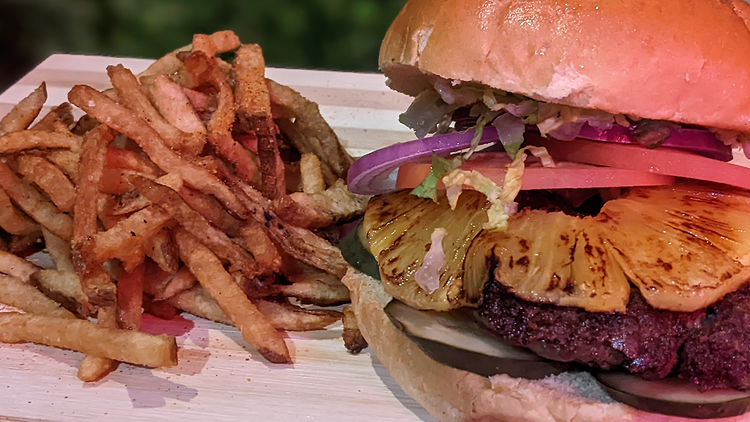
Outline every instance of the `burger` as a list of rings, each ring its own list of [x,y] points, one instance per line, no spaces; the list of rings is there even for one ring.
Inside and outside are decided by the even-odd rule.
[[[409,0],[383,39],[379,62],[391,88],[416,98],[400,120],[413,129],[419,139],[378,150],[353,163],[348,185],[353,192],[373,195],[361,226],[342,247],[352,266],[345,278],[360,328],[372,349],[403,389],[440,420],[574,421],[679,420],[683,417],[750,419],[744,412],[750,407],[750,191],[750,169],[742,165],[742,148],[750,139],[750,5],[738,0],[581,1],[533,0]]]

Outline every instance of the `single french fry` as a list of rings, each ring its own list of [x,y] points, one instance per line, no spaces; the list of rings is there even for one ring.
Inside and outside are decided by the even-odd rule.
[[[166,147],[156,132],[129,111],[106,96],[90,87],[82,85],[77,85],[69,92],[69,100],[89,114],[137,142],[155,164],[167,173],[172,172],[177,173],[189,185],[203,192],[214,195],[233,215],[243,219],[247,216],[247,211],[228,187],[217,178],[206,170],[180,158],[178,154]]]
[[[253,154],[246,149],[232,138],[228,133],[212,133],[208,135],[208,140],[218,154],[234,165],[237,175],[243,180],[248,183],[255,183],[255,179],[257,170],[255,163],[250,154]]]
[[[151,205],[153,203],[143,196],[136,190],[132,190],[120,195],[116,195],[116,202],[114,207],[112,210],[112,215],[117,216],[124,216],[138,211]]]
[[[72,259],[71,248],[70,243],[53,234],[46,229],[42,227],[42,233],[45,243],[45,247],[57,270],[74,272],[75,271]]]
[[[262,225],[258,222],[254,220],[248,220],[242,229],[242,235],[245,242],[245,247],[250,251],[254,258],[258,263],[262,274],[269,274],[279,272],[282,264],[282,258],[276,246],[266,233]]]
[[[111,131],[105,125],[101,125],[86,133],[83,140],[79,174],[80,182],[76,188],[76,201],[74,207],[75,223],[73,241],[74,248],[85,239],[95,234],[97,230],[97,206],[99,186],[106,159],[107,147],[114,137]]]
[[[195,112],[191,103],[181,86],[173,81],[167,75],[163,74],[155,77],[149,87],[152,101],[159,111],[169,123],[186,133],[206,133],[206,128]]]
[[[85,382],[92,382],[101,379],[116,368],[117,362],[107,357],[87,354],[81,362],[77,375],[79,379]],[[115,330],[119,328],[116,315],[116,307],[113,305],[109,305],[98,308],[96,327]]]
[[[36,315],[9,312],[0,314],[0,341],[6,343],[36,343],[78,351],[91,355],[148,367],[170,367],[177,364],[177,347],[174,337],[166,335],[157,336],[135,331],[113,329],[100,327],[89,321],[74,319],[65,319]]]
[[[349,302],[350,300],[349,292],[346,286],[341,283],[335,284],[331,284],[316,280],[307,280],[294,283],[290,285],[283,285],[279,287],[282,294],[286,296],[295,297],[302,300],[303,303],[309,303],[321,306],[329,306]]]
[[[89,257],[89,261],[100,265],[102,263],[113,258],[118,258],[124,260],[140,247],[147,239],[159,232],[166,223],[171,219],[171,215],[161,207],[153,205],[132,214],[105,232],[98,232],[91,237],[91,242],[85,242],[80,249],[80,253]]]
[[[31,283],[41,291],[48,297],[60,304],[65,308],[79,317],[86,318],[93,315],[92,309],[87,296],[83,291],[79,277],[75,272],[71,271],[49,270],[40,270],[31,275]]]
[[[261,312],[277,330],[294,331],[311,331],[324,329],[341,318],[341,313],[333,310],[309,309],[296,306],[286,302],[279,302],[264,300],[258,300],[253,302]],[[169,299],[167,302],[188,313],[226,325],[233,325],[231,321],[221,309],[214,299],[202,288],[198,286],[182,292]]]
[[[321,167],[321,162],[317,155],[309,153],[301,153],[300,166],[302,192],[310,194],[319,193],[325,191],[326,186]]]
[[[368,346],[368,344],[363,335],[359,329],[355,314],[351,306],[347,306],[343,308],[343,316],[342,320],[343,324],[343,332],[342,336],[346,349],[353,354],[358,354]]]
[[[51,132],[35,130],[22,130],[24,131],[10,132],[4,135],[0,136],[0,154],[9,154],[27,150],[54,149],[62,149],[76,151],[80,150],[80,138],[69,132]]]
[[[40,156],[23,154],[8,162],[14,164],[14,169],[21,175],[25,177],[34,183],[49,196],[53,203],[63,212],[69,212],[73,210],[76,192],[75,187],[62,171],[45,158]]]
[[[180,197],[175,191],[142,177],[134,175],[130,179],[132,184],[145,196],[155,204],[157,204],[169,213],[178,223],[195,236],[217,256],[230,262],[234,268],[241,271],[246,277],[251,278],[259,273],[258,266],[253,257],[235,243],[223,232],[213,226],[197,212],[191,209]]]
[[[17,278],[28,283],[32,275],[41,268],[26,260],[11,253],[3,251],[0,251],[0,273],[6,274]]]
[[[12,203],[10,197],[6,194],[4,190],[0,189],[0,228],[13,235],[23,235],[38,232],[40,228],[39,224],[30,219],[16,208]]]
[[[140,331],[142,323],[143,286],[144,280],[144,265],[140,264],[132,271],[121,275],[118,281],[117,290],[118,319],[122,328],[130,330]]]
[[[53,300],[49,298],[30,284],[12,276],[0,275],[0,303],[14,307],[28,313],[63,318],[75,318],[75,315]]]
[[[65,102],[56,107],[52,108],[47,114],[31,127],[32,130],[40,130],[53,132],[54,131],[61,131],[65,132],[70,130],[69,129],[74,122],[74,117],[72,111],[72,107],[69,103]]]
[[[178,245],[181,257],[203,287],[219,305],[240,331],[244,339],[251,345],[258,348],[259,352],[269,361],[275,363],[291,363],[291,358],[283,339],[247,297],[229,273],[225,271],[221,263],[213,253],[192,235],[183,229],[178,229],[175,234],[175,239]]]
[[[177,272],[179,268],[179,253],[176,245],[171,237],[170,232],[165,226],[161,231],[145,241],[144,246],[146,254],[149,257],[165,271],[173,274]]]
[[[19,102],[9,113],[0,120],[0,136],[10,132],[20,131],[26,129],[34,120],[38,116],[47,98],[46,85],[43,81],[39,87],[35,89],[32,93]]]
[[[112,145],[107,146],[106,161],[106,168],[129,170],[152,177],[158,177],[163,173],[146,157],[129,150]]]
[[[233,50],[240,46],[240,41],[238,36],[231,30],[225,30],[223,31],[219,31],[209,35],[201,34],[194,34],[192,42],[192,49],[195,51],[201,51],[208,56],[214,56],[217,54]]]

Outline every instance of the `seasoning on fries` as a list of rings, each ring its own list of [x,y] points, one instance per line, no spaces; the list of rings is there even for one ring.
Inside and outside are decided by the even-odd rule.
[[[0,302],[20,311],[0,313],[0,342],[41,344],[84,352],[77,376],[85,383],[103,378],[121,362],[157,368],[178,364],[175,337],[140,333],[143,312],[168,319],[184,312],[238,328],[246,342],[272,363],[292,363],[292,357],[280,331],[320,330],[342,319],[341,311],[315,308],[297,303],[325,306],[347,302],[350,294],[340,280],[347,267],[338,248],[317,232],[355,219],[362,214],[367,198],[349,194],[343,180],[351,160],[314,104],[292,89],[266,79],[263,53],[258,45],[243,45],[232,31],[223,31],[208,35],[196,34],[191,45],[167,54],[138,76],[120,64],[106,69],[114,88],[103,92],[83,84],[71,88],[67,102],[56,106],[32,126],[48,97],[43,83],[0,121],[0,293]],[[57,268],[43,270],[12,251],[25,254],[41,244]],[[234,50],[236,59],[230,64],[216,55]],[[75,121],[71,103],[87,114]]]

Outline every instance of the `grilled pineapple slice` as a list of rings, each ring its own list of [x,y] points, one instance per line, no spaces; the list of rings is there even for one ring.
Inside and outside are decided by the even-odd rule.
[[[721,191],[697,184],[678,184],[670,186],[651,188],[633,188],[626,197],[607,202],[595,220],[605,230],[607,246],[628,277],[640,290],[647,302],[656,308],[688,312],[704,308],[743,285],[750,277],[750,194],[735,190]]]
[[[574,306],[597,312],[624,312],[630,295],[630,286],[622,271],[607,251],[596,223],[590,218],[583,219],[560,212],[524,211],[511,217],[507,232],[484,231],[478,235],[469,251],[465,272],[473,277],[489,279],[488,261],[494,265],[494,279],[506,286],[515,295],[526,300],[539,303],[552,303],[564,306]]]
[[[370,250],[379,263],[381,278],[385,291],[409,305],[418,309],[445,310],[478,303],[486,279],[471,281],[464,277],[463,265],[469,245],[487,220],[486,210],[489,205],[484,195],[474,191],[463,192],[454,211],[443,197],[439,203],[412,195],[407,190],[375,197],[371,200],[363,222],[370,245]],[[415,282],[414,274],[421,266],[426,253],[430,249],[432,232],[438,228],[443,228],[448,232],[442,243],[446,254],[445,263],[439,273],[439,287],[430,294]]]

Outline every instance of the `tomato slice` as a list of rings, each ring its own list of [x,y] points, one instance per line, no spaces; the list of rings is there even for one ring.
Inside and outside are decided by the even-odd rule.
[[[645,186],[668,185],[674,183],[674,177],[635,170],[603,167],[571,162],[556,162],[556,167],[542,167],[540,163],[529,157],[522,179],[522,190],[588,188],[601,188],[631,186]],[[506,153],[480,153],[473,154],[471,158],[462,165],[461,169],[469,171],[475,170],[499,184],[503,183],[507,167],[511,161]],[[396,188],[413,188],[419,185],[430,172],[430,163],[425,161],[402,164],[399,170]],[[443,189],[442,183],[437,187]]]
[[[539,136],[529,136],[526,141],[533,145],[544,146],[554,159],[622,169],[627,169],[655,174],[695,179],[725,184],[750,190],[750,168],[735,164],[715,160],[683,151],[666,148],[647,149],[641,146],[609,143],[582,140],[578,139],[571,141],[559,141],[543,138]]]

